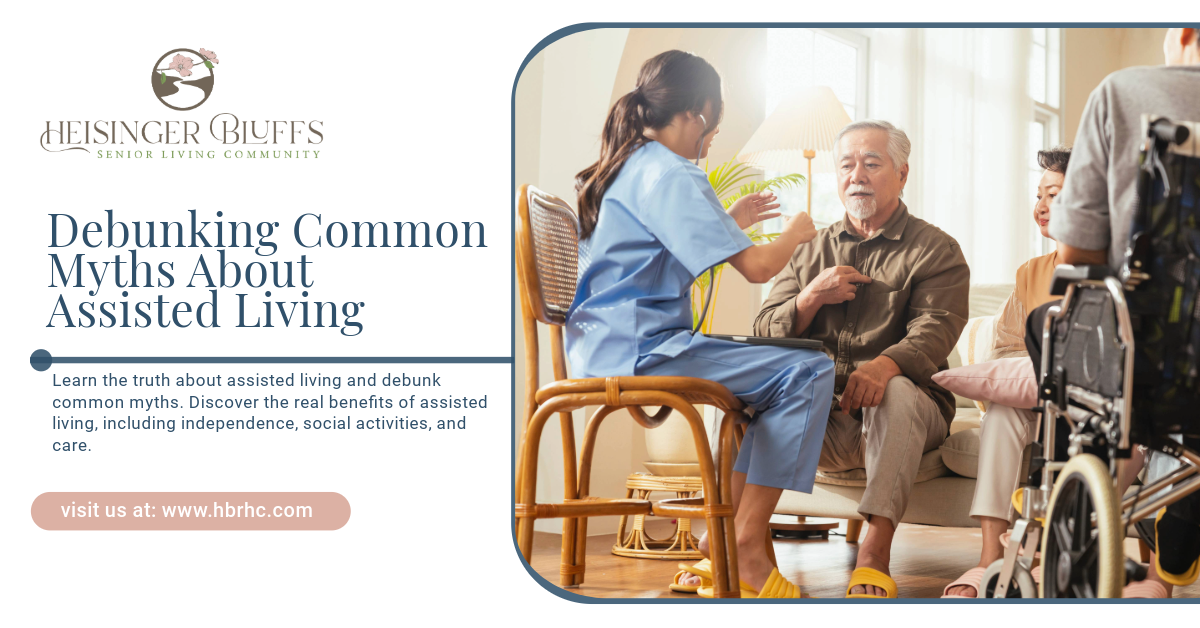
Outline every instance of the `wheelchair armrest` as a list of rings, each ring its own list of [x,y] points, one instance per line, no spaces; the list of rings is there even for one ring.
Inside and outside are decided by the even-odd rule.
[[[1061,296],[1065,294],[1068,285],[1087,280],[1095,280],[1100,281],[1114,274],[1108,266],[1098,265],[1070,265],[1062,264],[1055,268],[1050,288],[1050,295]]]

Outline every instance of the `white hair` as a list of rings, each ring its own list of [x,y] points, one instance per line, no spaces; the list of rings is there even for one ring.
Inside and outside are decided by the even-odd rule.
[[[849,124],[841,129],[834,138],[834,146],[838,146],[842,136],[849,132],[868,129],[882,130],[888,133],[887,151],[895,169],[899,169],[906,165],[911,151],[911,143],[905,132],[886,121],[882,120],[867,119]]]

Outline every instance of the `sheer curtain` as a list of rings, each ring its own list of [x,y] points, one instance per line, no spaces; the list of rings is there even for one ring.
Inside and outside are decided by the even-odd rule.
[[[972,283],[1012,283],[1018,266],[1033,255],[1028,235],[1034,201],[1028,194],[1028,130],[1034,109],[1028,93],[1028,60],[1030,40],[1029,29],[930,29],[875,29],[871,36],[869,109],[871,117],[888,120],[905,130],[914,144],[904,199],[912,213],[938,226],[958,241],[972,270]]]

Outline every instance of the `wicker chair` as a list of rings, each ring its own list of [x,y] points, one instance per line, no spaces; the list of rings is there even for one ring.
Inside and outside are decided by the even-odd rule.
[[[525,431],[517,459],[515,516],[519,549],[527,563],[532,554],[534,521],[539,518],[563,518],[560,584],[566,588],[583,584],[588,517],[650,515],[668,517],[705,518],[708,528],[716,597],[739,597],[731,480],[734,446],[734,423],[743,416],[743,404],[724,387],[712,381],[686,377],[649,377],[635,376],[580,379],[567,379],[562,330],[577,287],[578,221],[569,204],[532,186],[522,186],[518,192],[515,252],[526,350]],[[661,500],[597,498],[589,495],[592,460],[598,430],[605,417],[624,407],[637,423],[648,429],[659,427],[674,410],[689,422],[701,469],[703,497]],[[541,435],[546,421],[557,412],[561,426],[564,469],[564,503],[536,504],[537,465]],[[549,325],[554,381],[539,389],[537,321]],[[725,411],[717,433],[718,445],[715,464],[702,419],[692,404],[708,404]],[[600,406],[587,422],[583,444],[576,467],[575,435],[570,412],[589,406]],[[644,407],[658,408],[653,415],[646,414]]]

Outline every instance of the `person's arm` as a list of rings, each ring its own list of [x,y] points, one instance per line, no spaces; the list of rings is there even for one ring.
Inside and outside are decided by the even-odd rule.
[[[1086,264],[1108,265],[1108,251],[1111,241],[1111,222],[1108,183],[1112,131],[1108,117],[1108,94],[1111,86],[1106,79],[1091,94],[1085,107],[1065,176],[1063,189],[1055,198],[1048,231],[1056,241],[1062,263],[1075,265]]]
[[[1024,340],[1027,311],[1020,296],[1022,281],[1021,272],[1018,271],[1018,288],[1007,298],[995,319],[993,342],[989,355],[978,361],[990,360],[1027,355]],[[1021,270],[1025,270],[1026,266],[1022,266]]]
[[[1108,265],[1108,250],[1095,250],[1078,248],[1059,242],[1058,245],[1059,258],[1066,264],[1075,265]]]
[[[789,263],[797,246],[811,241],[817,234],[810,215],[803,213],[798,213],[787,220],[781,233],[774,241],[747,248],[729,257],[727,261],[750,282],[758,284],[767,282],[778,274]]]
[[[784,271],[780,273],[755,322],[755,333],[762,336],[779,337],[793,337],[801,335],[808,329],[820,308],[825,305],[843,303],[854,299],[861,284],[872,283],[871,279],[849,266],[838,266],[825,269],[801,290],[793,259]]]

